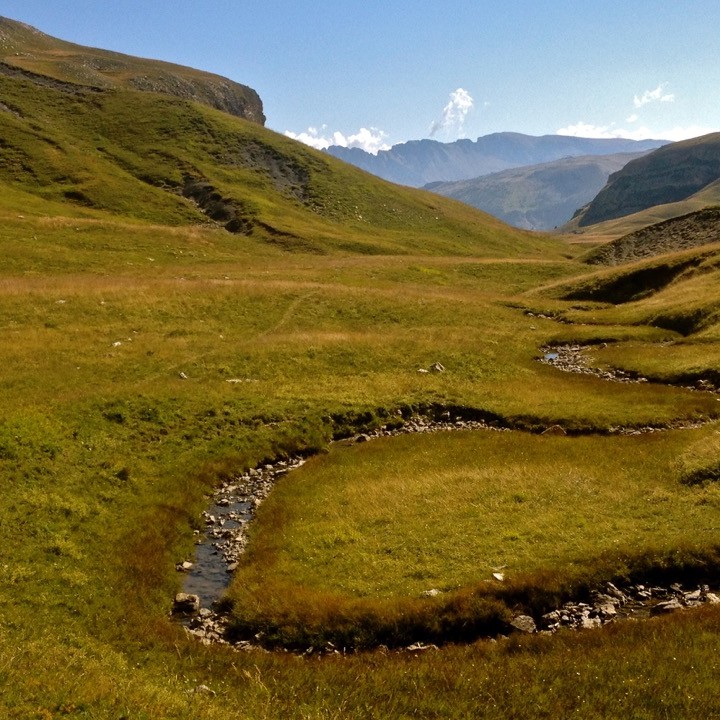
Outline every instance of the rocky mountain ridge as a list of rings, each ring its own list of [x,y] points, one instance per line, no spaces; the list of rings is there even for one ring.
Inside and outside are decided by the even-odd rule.
[[[408,186],[421,187],[432,182],[447,182],[465,180],[513,168],[549,162],[569,157],[649,151],[667,143],[662,140],[635,141],[624,139],[606,139],[584,138],[557,135],[531,136],[513,132],[501,132],[480,137],[475,141],[463,139],[450,143],[443,143],[429,139],[403,143],[374,155],[357,148],[332,146],[325,152],[387,180]]]
[[[138,58],[120,53],[82,46],[52,37],[28,25],[0,16],[0,60],[4,65],[6,75],[8,67],[16,74],[23,74],[26,79],[49,78],[55,81],[100,89],[127,88],[170,95],[201,103],[261,125],[266,122],[262,102],[256,90],[219,75],[161,61]]]

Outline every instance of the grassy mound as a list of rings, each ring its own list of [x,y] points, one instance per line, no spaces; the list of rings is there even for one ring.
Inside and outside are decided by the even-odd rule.
[[[705,208],[705,209],[655,224],[641,230],[636,231],[604,245],[590,252],[584,257],[584,261],[592,265],[618,265],[646,258],[689,249],[698,246],[720,242],[720,208]]]
[[[674,469],[674,459],[693,441],[687,431],[639,436],[569,438],[489,431],[398,437],[331,451],[330,455],[314,459],[280,483],[259,512],[250,550],[239,568],[231,595],[235,632],[250,639],[260,632],[264,642],[309,646],[332,642],[341,646],[446,642],[499,631],[514,609],[539,615],[563,600],[605,580],[666,574],[682,580],[702,547],[709,548],[704,564],[706,578],[715,573],[718,559],[713,549],[720,499],[715,485],[683,490],[687,472]],[[431,600],[418,599],[431,588],[444,594]],[[714,427],[703,432],[707,443],[718,435]],[[506,576],[502,585],[492,578],[498,570]]]

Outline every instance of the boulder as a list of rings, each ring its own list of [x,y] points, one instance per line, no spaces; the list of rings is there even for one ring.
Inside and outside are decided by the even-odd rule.
[[[671,600],[659,603],[653,606],[650,611],[650,615],[655,615],[668,614],[683,609],[683,605],[676,599]]]
[[[178,614],[193,614],[199,611],[200,607],[200,600],[199,596],[193,594],[177,593],[175,597],[173,608],[173,613]]]
[[[536,624],[533,618],[527,615],[519,615],[512,620],[510,624],[517,631],[528,634],[534,634],[537,630]]]
[[[554,425],[549,427],[542,432],[542,435],[555,436],[566,436],[567,434],[564,428],[559,425]]]

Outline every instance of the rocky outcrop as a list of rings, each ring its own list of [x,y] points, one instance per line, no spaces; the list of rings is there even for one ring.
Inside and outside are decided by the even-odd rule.
[[[237,234],[249,235],[252,231],[254,224],[254,218],[248,210],[242,207],[240,202],[223,196],[213,185],[203,179],[185,176],[182,191],[183,196],[194,201],[201,210],[212,220],[220,224],[228,231]]]
[[[261,125],[265,123],[262,101],[256,91],[248,87],[219,76],[206,75],[197,79],[166,71],[161,71],[154,74],[144,74],[131,77],[127,82],[132,88],[143,91],[162,93],[201,103]]]
[[[204,104],[233,115],[261,125],[265,123],[262,101],[256,91],[249,87],[215,74],[156,60],[149,60],[109,51],[86,47],[51,37],[28,25],[0,17],[0,59],[5,61],[0,66],[0,73],[21,76],[27,80],[65,92],[97,92],[107,88],[124,87],[146,92],[161,93]]]

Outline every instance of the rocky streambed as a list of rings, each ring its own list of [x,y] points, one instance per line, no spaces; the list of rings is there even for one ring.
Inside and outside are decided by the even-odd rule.
[[[240,556],[244,553],[248,540],[247,529],[258,507],[268,495],[277,481],[291,471],[303,465],[305,461],[301,456],[261,465],[224,482],[213,494],[209,507],[202,515],[205,530],[197,531],[195,559],[177,562],[176,570],[184,574],[183,592],[176,594],[173,611],[184,623],[188,631],[206,643],[223,642],[228,618],[216,608],[229,585]],[[445,411],[436,419],[417,415],[393,428],[387,425],[337,442],[349,444],[366,442],[382,437],[390,437],[404,434],[467,430],[487,430],[502,431],[508,428],[494,426],[486,421],[451,415],[450,411]]]
[[[638,373],[615,368],[604,369],[591,366],[588,351],[593,345],[571,344],[563,345],[551,345],[540,348],[542,355],[538,358],[539,362],[550,365],[564,372],[595,376],[607,381],[625,383],[646,383],[652,381]],[[692,384],[677,383],[677,386],[690,390],[713,392],[718,392],[719,388],[708,379],[698,379]],[[598,347],[606,347],[605,342]]]
[[[197,532],[195,561],[185,560],[177,563],[177,571],[185,574],[182,592],[176,595],[173,611],[183,622],[188,632],[205,644],[226,643],[227,615],[219,609],[219,602],[230,584],[232,574],[248,543],[247,529],[260,505],[280,478],[304,464],[305,458],[295,457],[261,465],[224,482],[214,493],[209,507],[203,514],[204,530]],[[624,619],[641,618],[709,604],[720,604],[720,589],[712,589],[707,585],[685,588],[675,583],[665,586],[635,584],[621,587],[608,583],[584,602],[569,602],[537,618],[526,615],[515,616],[507,632],[551,633],[561,629],[591,629]],[[446,432],[464,430],[504,431],[511,429],[497,420],[469,418],[445,409],[432,417],[419,415],[338,441],[347,444],[367,442],[377,438],[414,433]],[[637,383],[649,382],[647,378],[618,370],[604,370],[590,366],[584,345],[543,346],[540,362],[551,365],[562,371],[590,375],[612,382]],[[669,426],[651,426],[639,428],[609,428],[608,432],[614,434],[637,434],[679,428],[695,428],[704,425],[702,421],[679,421]],[[253,643],[242,641],[234,644],[239,649],[253,649]],[[558,425],[544,431],[551,434],[566,434]],[[713,386],[700,384],[691,389],[717,391]],[[428,649],[421,642],[407,648],[414,651]],[[430,599],[438,594],[434,589],[423,594]],[[502,583],[503,575],[495,573],[494,579]],[[330,646],[326,651],[335,652]]]

